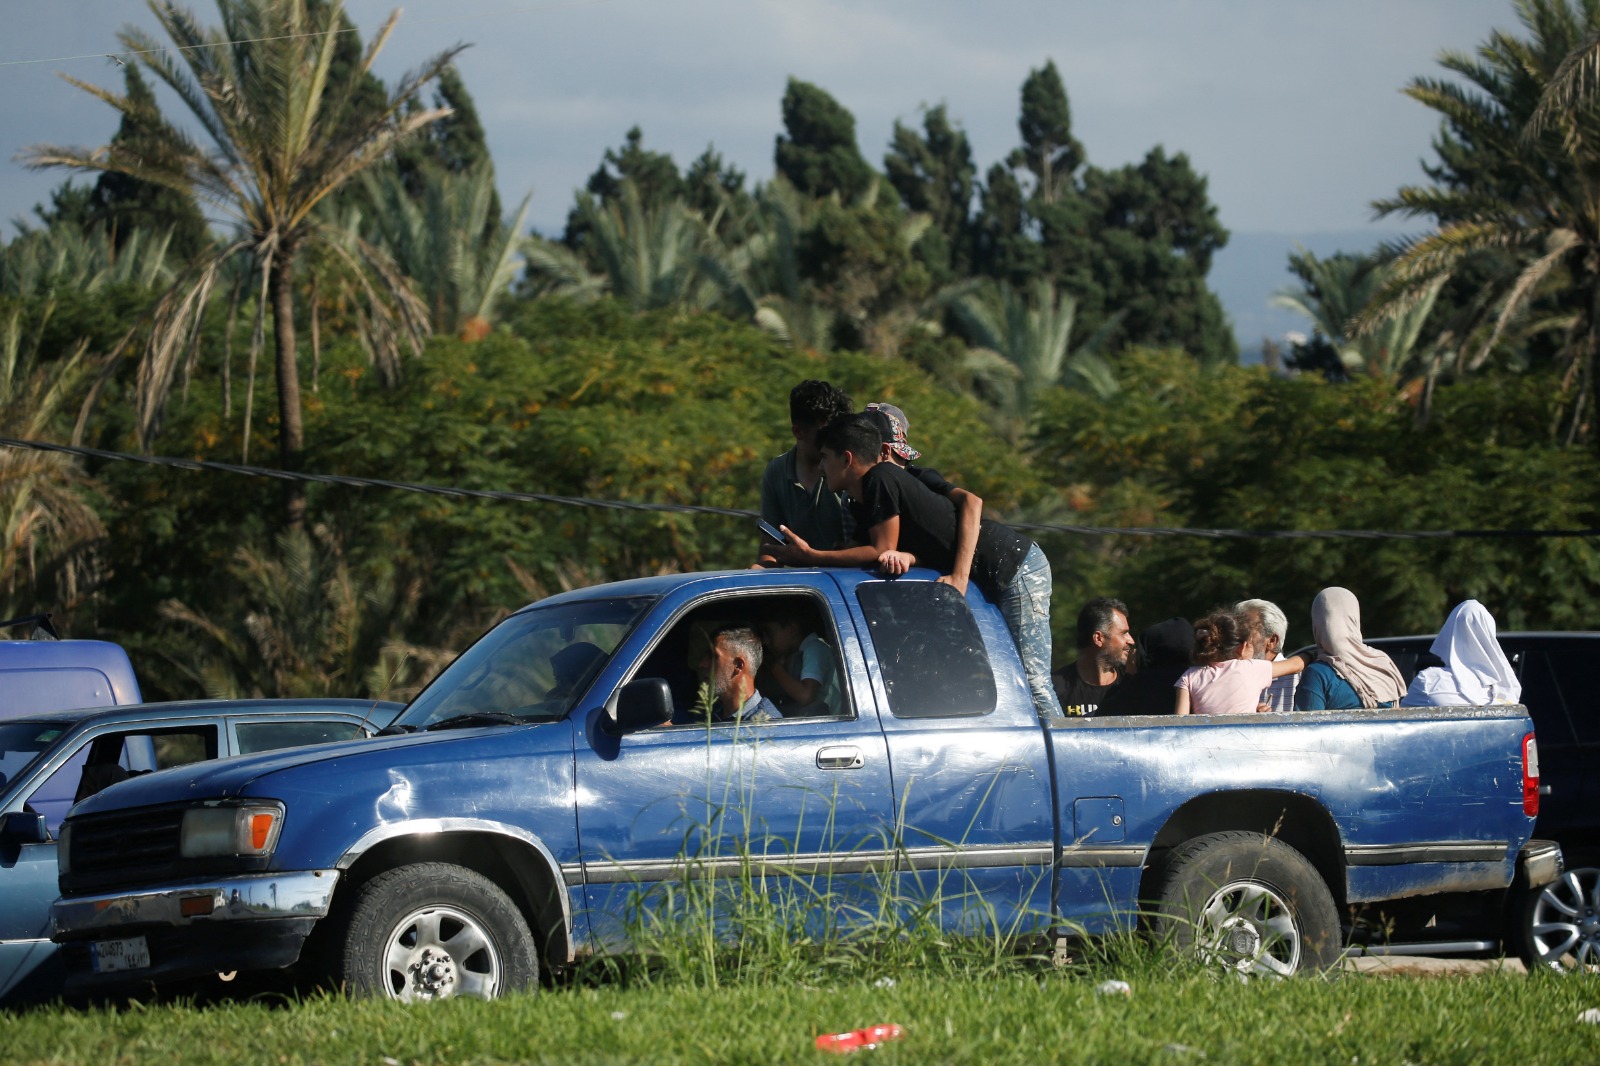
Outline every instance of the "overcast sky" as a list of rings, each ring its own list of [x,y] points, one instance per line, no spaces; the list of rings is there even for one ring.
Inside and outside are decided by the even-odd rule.
[[[821,85],[854,113],[863,155],[879,167],[895,120],[919,124],[919,108],[944,102],[970,135],[980,172],[1016,144],[1019,88],[1028,71],[1053,57],[1067,84],[1075,130],[1093,164],[1109,166],[1137,160],[1155,144],[1186,153],[1205,176],[1224,224],[1239,232],[1296,233],[1369,229],[1371,200],[1417,178],[1436,125],[1431,112],[1399,94],[1409,77],[1434,73],[1441,48],[1472,49],[1495,27],[1515,28],[1510,0],[869,0],[412,0],[405,8],[378,72],[390,82],[431,54],[458,41],[472,45],[458,61],[487,129],[503,195],[511,204],[533,191],[532,222],[543,231],[559,229],[576,188],[632,124],[642,126],[646,146],[670,152],[684,165],[710,143],[756,180],[770,176],[784,83],[790,75]],[[129,22],[156,31],[153,17],[140,0],[0,0],[6,30],[0,48],[0,221],[27,214],[65,172],[30,173],[12,158],[31,143],[103,144],[116,128],[112,109],[57,77],[58,72],[121,90],[115,32]],[[367,37],[395,5],[391,0],[347,0],[347,11]],[[213,6],[204,0],[192,5],[206,23],[218,22]]]

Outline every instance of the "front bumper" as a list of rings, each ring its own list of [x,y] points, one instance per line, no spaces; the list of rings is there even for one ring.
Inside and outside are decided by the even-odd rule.
[[[151,887],[137,891],[60,899],[53,905],[54,939],[62,947],[69,991],[120,985],[158,983],[217,972],[279,969],[295,963],[317,920],[327,915],[340,873],[335,869],[206,879]],[[149,950],[149,966],[99,975],[92,970],[90,944],[96,941],[144,936]]]

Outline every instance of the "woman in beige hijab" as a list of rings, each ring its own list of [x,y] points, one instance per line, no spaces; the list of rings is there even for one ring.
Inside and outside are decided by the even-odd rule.
[[[1301,675],[1295,698],[1296,710],[1311,710],[1394,707],[1406,691],[1406,685],[1396,666],[1386,653],[1362,642],[1359,605],[1355,595],[1345,588],[1329,587],[1318,593],[1312,604],[1313,633],[1318,649],[1317,658]]]

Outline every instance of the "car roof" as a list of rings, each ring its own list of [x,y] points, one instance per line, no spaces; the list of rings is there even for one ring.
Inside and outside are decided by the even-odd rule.
[[[1504,640],[1511,639],[1520,641],[1525,640],[1558,639],[1569,640],[1600,639],[1600,632],[1588,631],[1498,631],[1497,639]],[[1432,640],[1437,634],[1414,634],[1416,635],[1376,637],[1367,638],[1367,643],[1378,644],[1389,642],[1424,640]]]
[[[6,719],[6,722],[65,724],[75,726],[87,722],[93,724],[133,724],[155,720],[175,720],[208,718],[220,716],[281,715],[311,716],[318,713],[348,715],[370,719],[374,729],[381,728],[393,720],[405,705],[393,701],[338,698],[262,699],[176,701],[34,713]]]

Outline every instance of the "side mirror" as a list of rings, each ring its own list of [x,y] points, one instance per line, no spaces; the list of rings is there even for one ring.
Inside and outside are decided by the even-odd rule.
[[[46,826],[45,816],[40,813],[14,811],[0,816],[0,844],[16,846],[27,844],[47,843],[50,839]]]
[[[602,730],[612,736],[620,736],[660,726],[672,719],[672,695],[667,681],[660,678],[636,679],[622,687],[608,704],[606,717],[602,719]]]

